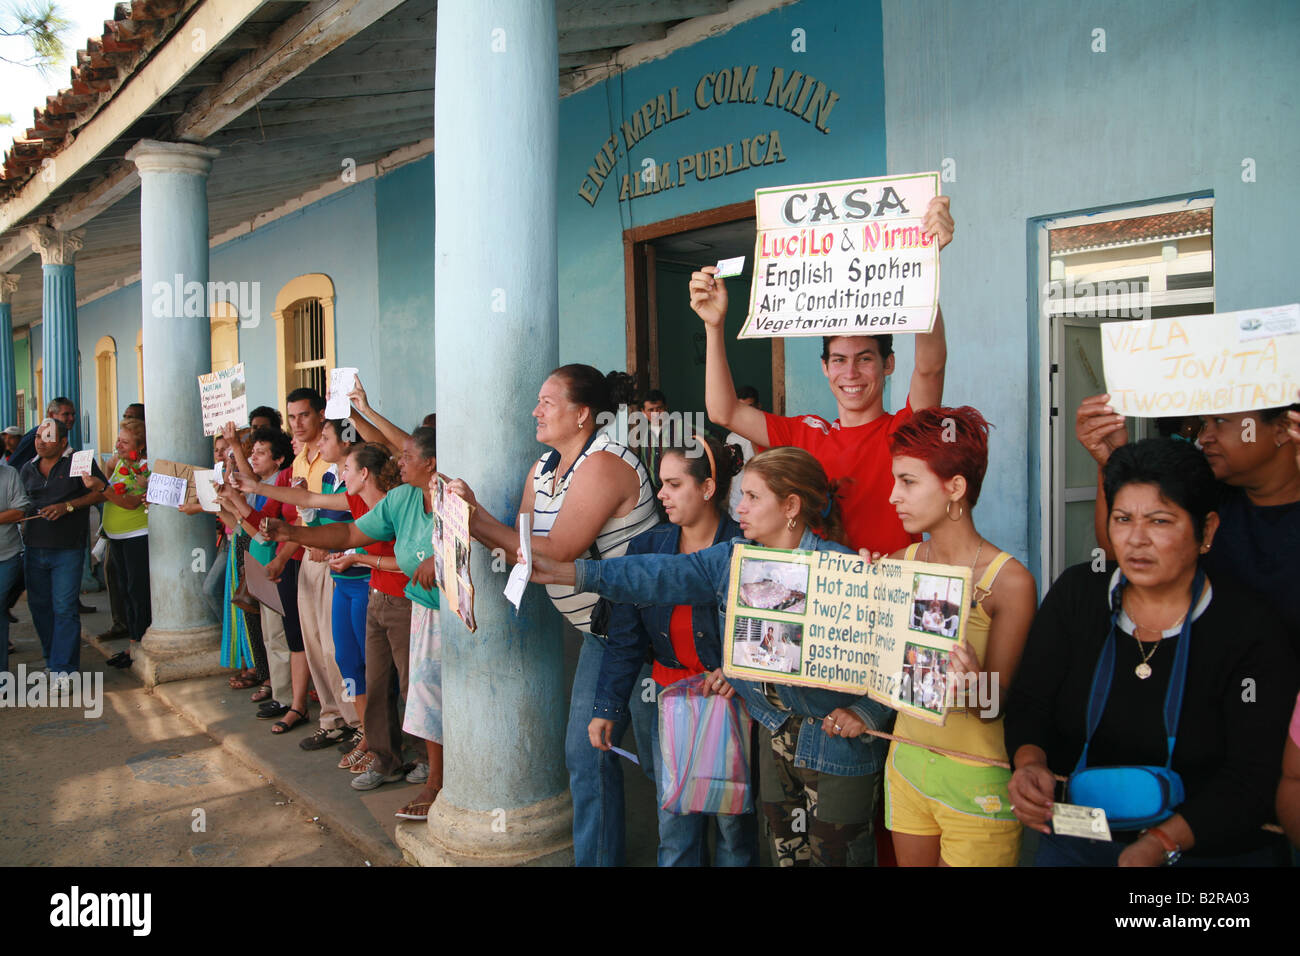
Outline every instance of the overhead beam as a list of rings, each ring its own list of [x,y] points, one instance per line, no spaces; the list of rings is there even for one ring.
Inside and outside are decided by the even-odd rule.
[[[75,139],[52,158],[54,174],[48,177],[41,175],[31,177],[11,199],[0,207],[0,234],[6,232],[36,210],[77,171],[95,159],[170,90],[201,64],[209,50],[230,35],[262,5],[263,0],[223,0],[219,3],[203,3],[196,6],[183,29],[174,32],[79,131]],[[194,49],[195,30],[202,30],[208,44],[200,51]]]
[[[560,3],[557,9],[557,20],[560,31],[661,23],[723,13],[728,7],[728,0],[609,0],[584,0],[580,2]]]
[[[643,25],[624,27],[605,27],[585,29],[561,30],[558,37],[558,51],[560,55],[613,47],[623,47],[636,44],[661,40],[666,37],[667,29],[661,22]]]

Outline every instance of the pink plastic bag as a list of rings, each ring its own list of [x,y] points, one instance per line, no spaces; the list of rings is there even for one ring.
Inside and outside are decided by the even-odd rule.
[[[661,789],[664,795],[663,809],[676,814],[700,813],[737,814],[753,811],[753,798],[749,770],[749,749],[751,720],[742,707],[738,696],[728,700],[716,695],[703,696],[704,681],[712,679],[710,674],[699,674],[676,682],[664,690],[659,698]]]

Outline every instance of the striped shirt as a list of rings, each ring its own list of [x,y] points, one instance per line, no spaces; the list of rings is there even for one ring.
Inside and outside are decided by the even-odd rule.
[[[632,538],[658,523],[654,493],[643,465],[634,453],[613,441],[605,431],[596,433],[571,467],[563,476],[557,476],[560,453],[554,450],[538,460],[531,479],[534,495],[533,534],[547,537],[561,509],[565,495],[577,470],[593,454],[604,451],[617,456],[637,473],[639,491],[636,505],[626,516],[610,518],[603,526],[594,544],[585,556],[604,558],[623,556]],[[596,593],[578,593],[570,586],[547,585],[547,591],[557,609],[574,627],[585,632],[590,626],[592,611],[599,599]]]

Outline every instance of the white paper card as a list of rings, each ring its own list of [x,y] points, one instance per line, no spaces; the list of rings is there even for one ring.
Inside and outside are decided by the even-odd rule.
[[[722,278],[741,275],[744,269],[745,257],[740,256],[732,258],[720,260],[716,263],[718,271],[715,276]]]
[[[618,747],[611,746],[610,750],[614,753],[627,759],[633,763],[639,765],[639,760],[637,755]]]
[[[358,369],[354,367],[342,367],[331,370],[325,414],[325,418],[338,420],[348,418],[351,414],[351,408],[348,396],[350,392],[355,386]]]
[[[216,484],[223,484],[225,480],[224,472],[225,460],[215,462],[213,470],[211,470],[212,476],[211,480]]]
[[[518,612],[523,594],[531,576],[531,540],[530,523],[531,515],[522,512],[519,516],[519,531],[523,562],[515,565],[508,579],[504,594]]]
[[[196,492],[200,505],[204,511],[215,513],[220,511],[220,505],[217,499],[217,492],[214,483],[214,471],[196,469],[193,473],[195,484]]]
[[[70,468],[69,476],[73,478],[88,476],[91,474],[91,469],[95,453],[93,449],[73,453]]]
[[[186,479],[151,472],[149,479],[146,497],[146,501],[151,504],[157,504],[178,509],[185,499],[188,483]]]
[[[1104,809],[1100,808],[1066,804],[1057,802],[1052,805],[1052,819],[1053,829],[1056,834],[1086,838],[1110,842],[1112,839]]]

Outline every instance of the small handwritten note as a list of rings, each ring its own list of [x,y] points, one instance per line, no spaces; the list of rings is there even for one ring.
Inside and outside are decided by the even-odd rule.
[[[69,475],[74,478],[90,476],[95,453],[93,449],[73,453],[71,462]]]
[[[354,367],[343,367],[331,369],[325,417],[329,419],[339,420],[347,418],[351,415],[351,407],[348,395],[355,386],[358,369]]]

